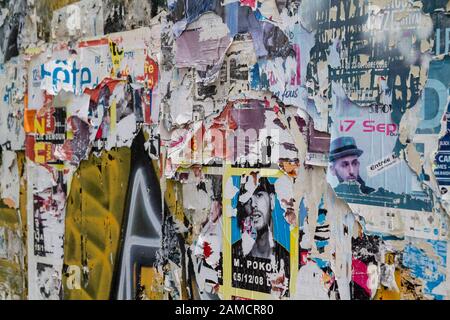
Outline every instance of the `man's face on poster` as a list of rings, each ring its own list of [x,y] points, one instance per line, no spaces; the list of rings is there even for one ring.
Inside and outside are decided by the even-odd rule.
[[[246,213],[250,218],[257,232],[263,230],[270,225],[272,209],[272,204],[274,199],[274,195],[269,193],[264,190],[256,190],[253,194],[251,198],[246,202],[244,206]]]
[[[359,175],[360,162],[357,155],[351,155],[337,159],[333,162],[331,166],[331,170],[332,174],[336,176],[340,182],[352,181],[356,181]]]

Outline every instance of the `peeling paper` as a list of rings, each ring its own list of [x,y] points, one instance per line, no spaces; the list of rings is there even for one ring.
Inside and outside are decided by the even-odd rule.
[[[20,188],[19,177],[19,173],[16,153],[9,151],[3,151],[2,156],[0,169],[0,173],[2,177],[0,181],[0,185],[1,197],[3,200],[9,207],[17,209],[19,206]]]
[[[316,263],[310,261],[307,265],[301,268],[298,274],[297,279],[297,284],[298,290],[295,298],[299,300],[329,300],[329,298],[322,279],[323,277],[323,272],[318,268]]]
[[[103,35],[103,3],[93,0],[83,0],[54,11],[51,23],[52,39],[60,41],[77,38],[86,37],[93,37]]]
[[[118,147],[126,146],[130,147],[133,140],[135,134],[136,122],[136,118],[134,114],[131,114],[120,121],[117,125],[117,136],[118,142],[114,145]]]
[[[220,70],[221,64],[224,58],[225,53],[228,49],[231,43],[231,40],[227,32],[223,32],[227,29],[226,25],[221,26],[222,31],[215,33],[214,37],[210,37],[208,38],[204,35],[207,31],[209,20],[202,20],[202,18],[195,23],[187,28],[183,33],[176,41],[175,61],[178,68],[183,68],[192,67],[202,72],[206,72],[205,78],[210,78],[214,79],[216,75]],[[208,70],[211,66],[212,70]]]
[[[450,5],[443,1],[375,0],[338,1],[320,0],[285,1],[277,0],[170,0],[160,5],[158,1],[118,0],[61,2],[10,0],[0,3],[0,199],[0,299],[36,299],[95,298],[101,295],[92,284],[101,283],[117,298],[188,300],[245,299],[302,299],[343,300],[448,299],[448,267],[447,263],[449,212],[449,95]],[[138,196],[162,206],[152,213],[164,216],[163,222],[139,226],[157,235],[146,250],[132,250],[131,237],[141,237],[142,229],[133,227],[134,212],[141,200],[119,203],[116,175],[121,175],[120,189],[137,186]],[[133,171],[147,154],[144,169],[155,176],[144,191],[142,171]],[[103,224],[89,218],[92,205],[108,217]],[[119,268],[120,285],[115,289],[112,282]],[[125,228],[128,235],[123,240],[115,231]],[[98,190],[94,198],[86,187]],[[81,243],[81,252],[72,243]],[[130,221],[128,228],[120,221]]]
[[[22,56],[20,57],[11,59],[8,63],[0,66],[0,111],[2,115],[0,118],[0,147],[9,150],[21,150],[24,148],[25,134],[23,123],[25,88],[26,78],[25,74],[26,72],[23,66],[24,60]]]
[[[29,299],[48,300],[61,300],[62,272],[64,252],[64,224],[66,201],[67,180],[66,182],[62,171],[42,169],[42,166],[30,166],[27,173],[29,181],[34,181],[28,187],[28,194],[31,199],[34,199],[27,204],[28,210],[28,224],[31,228],[30,237],[28,237],[28,278],[30,279],[29,294]],[[45,171],[46,178],[42,176]]]
[[[280,201],[281,206],[285,211],[284,216],[286,220],[292,227],[296,227],[296,217],[294,208],[295,202],[294,194],[292,190],[293,186],[292,182],[288,176],[283,176],[276,181],[275,186],[275,190]]]

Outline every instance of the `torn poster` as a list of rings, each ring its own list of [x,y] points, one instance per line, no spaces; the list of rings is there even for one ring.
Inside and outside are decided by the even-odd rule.
[[[232,287],[273,295],[273,297],[280,298],[289,296],[291,252],[290,241],[290,229],[285,217],[273,184],[277,181],[277,176],[263,176],[256,172],[245,174],[240,175],[233,174],[229,177],[238,191],[226,201],[231,205],[226,209],[237,212],[231,218],[231,247],[232,277],[231,281]]]
[[[414,222],[415,216],[431,215],[434,207],[432,191],[422,186],[417,176],[411,169],[403,157],[395,152],[395,147],[398,136],[398,125],[393,122],[391,116],[392,112],[390,106],[378,105],[368,108],[363,108],[356,105],[347,98],[343,92],[336,91],[339,85],[335,84],[333,110],[332,114],[331,141],[329,159],[330,163],[327,178],[337,195],[348,202],[353,211],[365,217],[369,231],[388,232],[396,232],[403,230],[407,234],[414,233]],[[433,222],[429,231],[430,235],[437,236],[439,232],[437,227]],[[398,223],[380,222],[386,219],[399,219]],[[399,223],[412,224],[411,228],[403,229]]]

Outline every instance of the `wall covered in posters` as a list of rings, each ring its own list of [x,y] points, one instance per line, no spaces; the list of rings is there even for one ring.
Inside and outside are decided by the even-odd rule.
[[[450,135],[449,126],[450,86],[450,1],[404,0],[81,0],[0,0],[0,299],[67,300],[79,299],[166,300],[273,299],[368,300],[405,299],[442,300],[450,298],[449,228],[450,200]]]

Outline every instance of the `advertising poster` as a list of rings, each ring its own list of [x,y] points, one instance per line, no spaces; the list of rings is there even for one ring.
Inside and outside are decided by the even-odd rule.
[[[245,298],[262,299],[281,299],[290,297],[291,272],[292,258],[295,254],[295,245],[291,245],[294,235],[293,230],[285,218],[286,209],[282,206],[277,187],[277,181],[281,176],[279,171],[270,169],[256,172],[248,169],[230,169],[230,174],[225,182],[224,205],[227,216],[224,237],[230,251],[225,253],[225,297],[233,295]],[[227,289],[227,283],[231,287]]]
[[[437,236],[439,227],[438,219],[428,219],[432,216],[433,203],[430,191],[424,191],[416,174],[411,170],[406,161],[402,158],[402,154],[395,154],[394,149],[397,142],[399,131],[398,125],[393,122],[391,116],[393,109],[391,105],[374,104],[369,107],[360,107],[349,100],[339,85],[334,84],[333,112],[331,114],[331,139],[327,179],[337,195],[348,203],[354,212],[358,213],[364,217],[369,232],[379,232],[392,234],[401,233],[412,236],[428,238]]]
[[[32,161],[39,164],[61,164],[61,161],[56,157],[55,152],[56,148],[64,144],[66,137],[66,122],[67,116],[65,108],[56,107],[51,106],[40,111],[36,116],[34,120],[34,131],[26,136],[26,153],[28,158]]]

